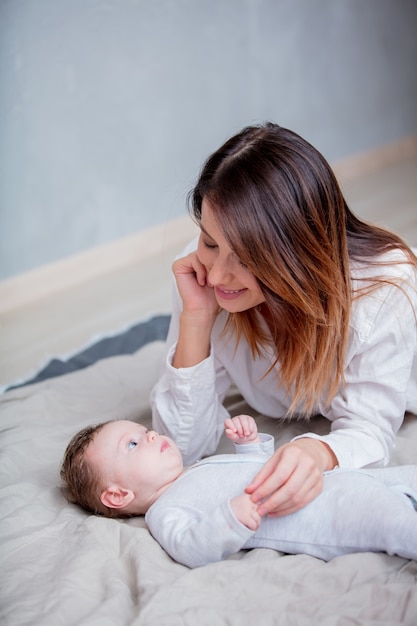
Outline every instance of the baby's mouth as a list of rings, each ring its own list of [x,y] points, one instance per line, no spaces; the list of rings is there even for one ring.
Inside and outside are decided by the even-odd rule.
[[[170,447],[169,443],[165,440],[163,440],[160,449],[161,453],[168,449]]]

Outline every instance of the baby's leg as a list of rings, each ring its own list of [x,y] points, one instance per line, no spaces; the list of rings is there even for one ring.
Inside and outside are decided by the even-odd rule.
[[[414,509],[409,498],[397,485],[406,483],[406,490],[415,485],[415,476],[412,472],[411,481],[409,471],[414,472],[415,467],[410,470],[393,471],[377,470],[350,470],[338,469],[325,474],[323,491],[318,497],[305,507],[290,515],[278,518],[263,518],[262,523],[255,536],[248,542],[247,547],[269,547],[289,553],[304,553],[326,560],[345,554],[359,552],[383,552],[411,559],[417,559],[417,513]]]
[[[408,496],[413,507],[417,510],[417,465],[406,465],[402,466],[378,468],[374,469],[366,469],[356,470],[378,479],[386,485],[393,488],[399,492],[404,493]]]
[[[416,465],[374,470],[336,470],[325,477],[325,487],[324,494],[330,508],[334,507],[335,513],[333,539],[336,545],[356,547],[362,551],[383,551],[408,558],[417,559],[417,514],[408,495],[417,497]]]
[[[417,465],[404,465],[402,466],[388,467],[371,469],[347,470],[348,471],[357,471],[361,473],[365,473],[376,478],[388,486],[396,486],[400,485],[407,486],[409,491],[411,490],[417,494]]]

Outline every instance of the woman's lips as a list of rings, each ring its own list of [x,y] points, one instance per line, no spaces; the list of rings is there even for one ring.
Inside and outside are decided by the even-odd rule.
[[[246,288],[235,290],[228,290],[222,289],[218,287],[215,287],[215,292],[218,297],[225,300],[232,300],[239,297],[248,290]]]

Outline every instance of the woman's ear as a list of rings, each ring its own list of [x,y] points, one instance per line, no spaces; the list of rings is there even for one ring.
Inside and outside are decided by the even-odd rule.
[[[100,499],[102,503],[109,508],[118,509],[122,509],[127,507],[131,503],[134,498],[134,493],[130,490],[119,487],[114,486],[109,488],[102,492]]]

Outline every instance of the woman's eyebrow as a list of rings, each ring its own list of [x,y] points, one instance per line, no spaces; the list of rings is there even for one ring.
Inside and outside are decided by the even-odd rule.
[[[209,234],[200,221],[199,226],[201,231],[208,237],[214,241],[213,237]]]

